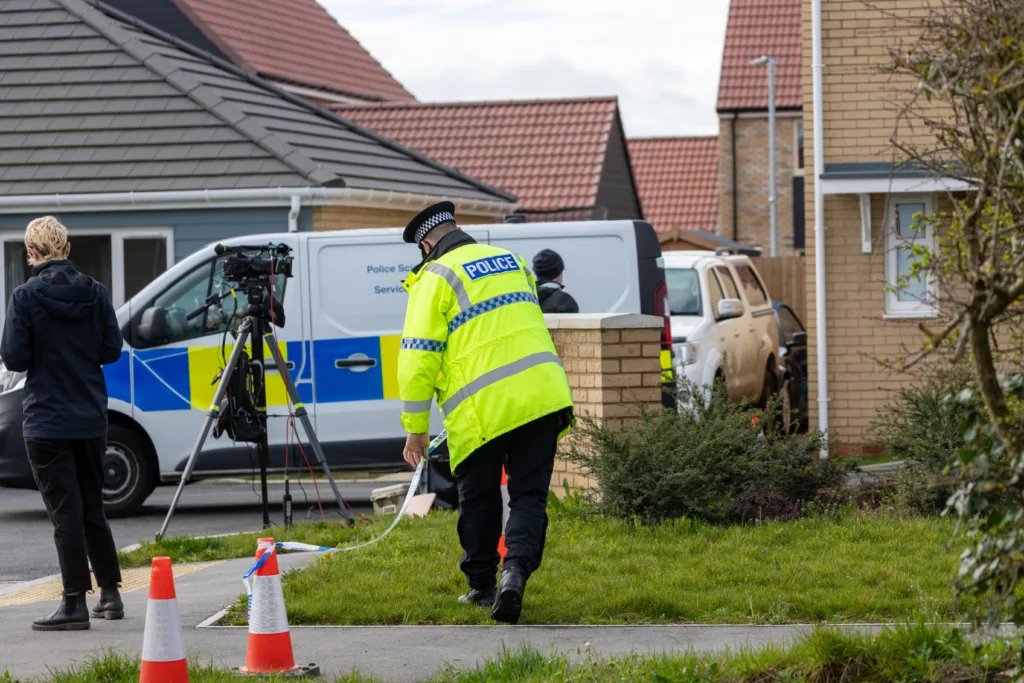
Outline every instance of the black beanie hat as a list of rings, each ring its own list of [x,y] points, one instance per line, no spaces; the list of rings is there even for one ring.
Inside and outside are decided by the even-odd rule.
[[[533,263],[533,267],[537,276],[547,279],[552,279],[559,276],[564,271],[564,262],[558,253],[550,249],[544,249],[534,256]]]

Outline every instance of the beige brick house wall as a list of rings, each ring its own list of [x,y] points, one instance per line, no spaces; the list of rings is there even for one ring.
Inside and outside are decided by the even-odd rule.
[[[896,357],[905,347],[918,348],[923,338],[916,319],[885,319],[885,273],[884,220],[891,198],[878,193],[871,198],[872,251],[862,254],[860,203],[856,195],[825,195],[824,202],[826,292],[830,436],[853,448],[871,443],[871,423],[891,392],[912,380],[905,375],[895,375],[882,368],[877,360]],[[898,82],[882,72],[889,61],[888,48],[913,35],[913,18],[923,16],[930,0],[878,0],[870,4],[856,0],[822,0],[824,163],[889,162],[894,159],[891,142],[910,83]],[[816,334],[820,323],[816,318],[812,88],[811,0],[804,0],[804,101],[806,178],[805,193],[807,224],[807,309],[810,418],[812,426],[818,425],[818,398]]]
[[[770,251],[769,172],[768,152],[769,132],[767,113],[761,118],[737,118],[736,123],[736,190],[738,242],[762,247],[766,255]],[[793,247],[793,180],[796,163],[796,124],[800,117],[779,111],[776,120],[776,182],[778,226],[778,252],[781,257],[801,253]],[[723,115],[720,120],[719,145],[719,234],[733,240],[732,119],[730,115]]]
[[[312,211],[312,230],[318,231],[369,228],[404,227],[423,207],[415,207],[408,209],[384,209],[368,207],[337,205],[333,206],[313,206]],[[456,209],[456,220],[461,224],[478,224],[499,222],[495,217],[460,212]]]

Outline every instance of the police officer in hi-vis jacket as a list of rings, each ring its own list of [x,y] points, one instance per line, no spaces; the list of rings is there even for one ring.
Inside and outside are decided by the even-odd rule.
[[[436,397],[447,430],[450,460],[459,495],[458,535],[464,551],[460,564],[471,588],[459,601],[491,608],[493,619],[508,623],[518,623],[527,578],[541,565],[547,525],[546,506],[557,444],[574,423],[571,391],[539,306],[535,280],[521,257],[504,249],[478,243],[456,226],[453,203],[443,201],[422,211],[405,227],[404,241],[419,245],[424,257],[403,285],[410,294],[398,364],[398,383],[403,406],[402,423],[408,435],[403,457],[415,467],[427,448],[431,403]],[[506,471],[510,513],[505,530],[507,552],[497,588],[498,545],[502,530],[503,505],[500,490],[503,465]]]

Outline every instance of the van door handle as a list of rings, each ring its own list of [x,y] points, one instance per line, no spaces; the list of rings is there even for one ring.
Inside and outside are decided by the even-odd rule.
[[[377,366],[377,359],[368,357],[363,354],[354,354],[347,358],[339,358],[335,360],[335,367],[338,369],[356,369],[354,368],[366,369]]]
[[[271,372],[278,371],[278,367],[276,363],[270,363],[266,365],[266,371]],[[285,365],[287,370],[290,372],[294,371],[295,367],[295,363],[292,361],[286,361]]]

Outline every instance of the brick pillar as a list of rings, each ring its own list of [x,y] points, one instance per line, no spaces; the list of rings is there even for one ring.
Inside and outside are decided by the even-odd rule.
[[[662,318],[638,314],[574,314],[545,316],[553,340],[569,381],[577,415],[589,415],[619,428],[638,420],[641,403],[654,412],[661,409],[661,390],[660,343],[664,322]],[[559,457],[552,478],[552,489],[559,495],[564,494],[563,479],[568,478],[570,487],[576,489],[589,487],[592,483],[581,474],[577,466]]]

